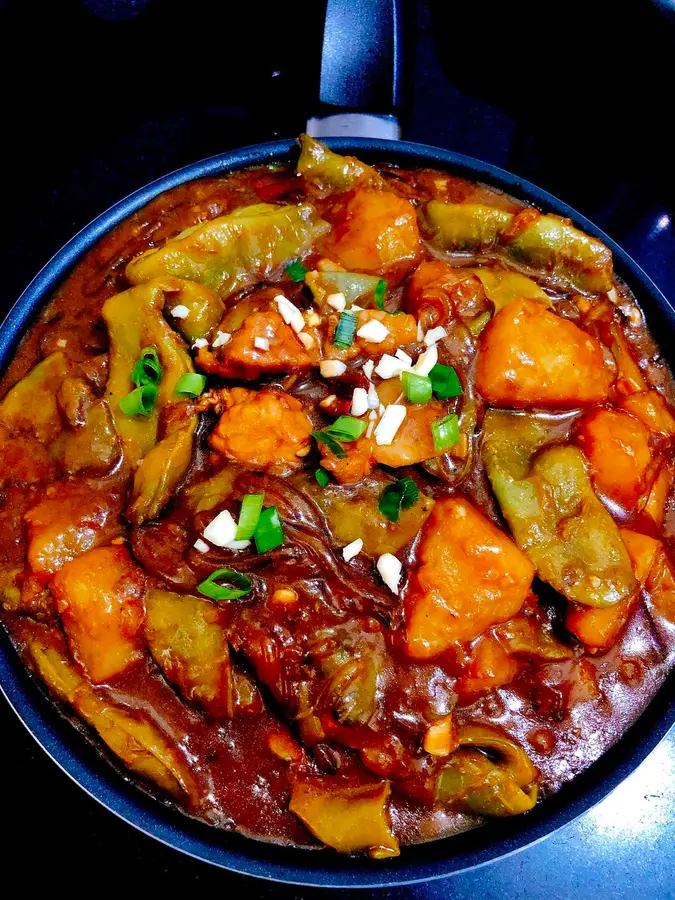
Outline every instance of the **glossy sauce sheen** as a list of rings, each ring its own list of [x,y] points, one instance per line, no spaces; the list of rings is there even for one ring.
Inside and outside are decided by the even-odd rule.
[[[535,581],[540,606],[573,651],[572,659],[548,662],[520,660],[516,677],[503,687],[489,690],[471,702],[456,706],[455,682],[465,669],[471,650],[468,646],[428,661],[408,659],[402,645],[402,600],[384,588],[366,557],[357,557],[348,571],[342,563],[339,548],[347,542],[329,537],[314,502],[318,488],[302,473],[282,479],[237,470],[241,492],[270,491],[284,522],[286,545],[263,558],[252,556],[242,563],[230,551],[214,549],[202,555],[191,547],[212,515],[191,516],[184,492],[216,470],[206,440],[216,418],[206,412],[184,488],[158,518],[134,530],[122,517],[117,531],[146,570],[151,586],[197,596],[195,585],[217,567],[230,565],[255,577],[255,594],[226,613],[236,630],[252,626],[274,635],[354,622],[374,643],[384,640],[388,651],[381,678],[388,685],[386,713],[404,736],[422,710],[433,707],[438,715],[452,711],[456,725],[494,725],[517,740],[538,769],[540,796],[547,797],[600,756],[645,708],[674,662],[675,628],[654,609],[643,591],[618,642],[606,652],[592,653],[564,632],[560,610],[565,602],[550,588]],[[291,777],[289,765],[269,750],[268,737],[285,720],[282,705],[263,687],[259,709],[229,718],[211,718],[183,700],[147,654],[143,662],[97,689],[115,703],[149,717],[188,760],[196,784],[195,801],[181,803],[185,812],[211,824],[263,839],[317,847],[317,842],[288,809]],[[100,241],[75,268],[27,334],[0,385],[2,397],[41,360],[57,349],[83,365],[100,396],[105,396],[108,339],[100,313],[105,299],[129,288],[124,267],[133,258],[194,225],[265,199],[264,186],[284,182],[287,172],[262,169],[188,183],[158,197]],[[481,203],[516,213],[522,206],[499,192],[430,170],[405,171],[380,167],[391,190],[417,203],[439,196],[453,203]],[[413,843],[462,831],[481,822],[480,816],[459,809],[435,807],[394,790],[388,805],[393,830],[402,843]],[[0,494],[0,567],[22,567],[26,554],[25,512],[41,497],[45,486],[7,483]],[[466,477],[457,488],[421,471],[419,483],[436,500],[461,493],[504,528],[477,451]],[[53,628],[53,612],[37,590],[34,608],[3,612],[3,621],[19,651],[24,653],[27,639]],[[319,774],[337,767],[355,783],[373,782],[355,750],[329,740],[327,750],[304,758],[306,772]],[[631,346],[646,378],[672,401],[671,378],[640,321],[630,327]],[[283,386],[305,404],[328,394],[316,369],[309,375],[267,377],[264,382]],[[295,587],[307,602],[296,611],[262,601],[278,588]],[[578,318],[575,292],[546,285],[558,312]],[[547,414],[564,439],[581,415],[573,412]],[[410,575],[415,566],[420,538],[415,534],[399,555]],[[459,253],[452,260],[459,265],[500,265],[488,255]],[[473,361],[459,351],[451,360],[464,381],[472,378]],[[92,480],[92,490],[120,489],[114,473]],[[359,487],[330,485],[326,496],[355,497]],[[282,288],[289,299],[300,298],[304,287],[291,283],[281,272]],[[293,202],[303,194],[293,183],[274,200]],[[234,656],[243,669],[251,671],[244,648],[232,640]],[[391,295],[391,306],[398,306],[405,291],[405,278]],[[626,310],[635,306],[626,287],[618,286]],[[478,399],[477,428],[471,439],[479,446],[482,405]],[[322,215],[330,216],[332,200],[315,201]],[[672,517],[667,512],[663,533],[670,547]],[[227,310],[256,287],[226,300]],[[296,673],[301,659],[287,663]],[[427,246],[422,258],[435,258]],[[143,781],[162,800],[165,795]]]

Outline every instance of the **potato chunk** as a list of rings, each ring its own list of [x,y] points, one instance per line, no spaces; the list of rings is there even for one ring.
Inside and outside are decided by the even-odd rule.
[[[388,782],[351,786],[333,778],[296,781],[292,785],[289,808],[319,840],[342,853],[352,853],[366,851],[375,858],[391,857],[399,855],[399,844],[391,830],[386,811],[386,803],[391,790]]]
[[[339,207],[334,219],[334,230],[327,238],[324,248],[326,255],[349,271],[358,271],[370,274],[382,274],[393,270],[406,271],[414,265],[420,254],[420,242],[416,211],[409,201],[387,191],[370,188],[357,188]]]
[[[633,509],[646,487],[646,473],[651,460],[648,430],[641,422],[624,412],[606,409],[601,409],[585,417],[578,426],[577,440],[590,464],[595,487],[606,496],[628,509]]]
[[[65,564],[52,581],[52,588],[73,655],[94,683],[105,682],[125,671],[143,657],[143,649],[139,634],[144,620],[143,598],[145,589],[143,572],[132,560],[128,550],[122,546],[108,546],[92,550]]]
[[[285,473],[302,465],[302,457],[309,451],[312,426],[299,401],[279,389],[264,389],[257,392],[241,388],[234,388],[223,392],[225,410],[209,440],[211,447],[227,459],[247,464],[253,470]]]
[[[323,444],[318,445],[321,455],[321,464],[323,468],[332,473],[333,477],[341,484],[359,484],[372,470],[374,463],[373,451],[374,447],[374,439],[364,435],[356,441],[346,443],[343,447],[345,455],[338,457],[327,447]]]
[[[412,575],[406,598],[406,642],[408,654],[415,658],[429,658],[440,654],[455,642],[472,640],[492,625],[510,618],[520,610],[526,598],[534,573],[534,567],[508,536],[487,519],[464,498],[454,497],[437,502],[424,527],[419,553],[419,567]]]
[[[482,333],[477,363],[476,385],[480,394],[490,405],[517,408],[532,406],[563,409],[591,405],[606,400],[615,375],[605,362],[601,346],[596,339],[582,331],[578,326],[548,310],[541,303],[531,300],[514,301],[499,312]]]
[[[197,357],[197,364],[204,370],[227,378],[254,379],[264,373],[275,372],[288,372],[310,368],[319,361],[316,350],[311,356],[291,327],[286,324],[279,313],[271,309],[252,313],[233,334],[230,342],[214,351],[202,347]],[[265,340],[269,346],[266,350],[255,346],[256,339]]]
[[[446,452],[454,455],[453,451],[464,445],[461,441],[447,451],[436,450],[431,424],[447,415],[447,404],[434,400],[424,404],[406,404],[406,416],[390,445],[378,445],[374,442],[373,455],[376,462],[391,467],[398,467],[414,465],[439,456]],[[382,402],[387,402],[382,391],[380,395]],[[391,381],[386,387],[391,384],[398,390],[399,386]]]
[[[500,687],[512,681],[518,671],[518,663],[512,658],[495,638],[488,634],[480,638],[472,648],[471,660],[459,679],[456,686],[456,690],[462,704],[473,702],[477,697],[486,692]]]
[[[176,684],[189,701],[200,705],[214,716],[232,716],[234,711],[233,684],[228,645],[222,625],[223,613],[217,606],[203,599],[157,590],[149,590],[146,597],[147,616],[144,633],[152,656],[170,681]]]
[[[78,555],[97,546],[106,543],[123,532],[118,518],[121,510],[121,498],[115,490],[101,482],[100,490],[93,490],[91,483],[62,481],[48,487],[43,500],[29,509],[24,518],[28,526],[28,561],[33,571],[45,580]]]

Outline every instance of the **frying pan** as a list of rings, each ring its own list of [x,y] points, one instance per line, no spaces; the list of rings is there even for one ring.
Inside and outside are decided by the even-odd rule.
[[[19,660],[4,632],[0,629],[0,689],[29,732],[60,768],[103,806],[136,828],[183,853],[230,870],[262,878],[295,884],[348,888],[392,887],[456,874],[514,852],[549,835],[595,805],[634,770],[675,723],[675,673],[671,674],[645,712],[609,751],[582,774],[526,815],[492,822],[472,832],[404,849],[400,858],[384,861],[339,857],[328,851],[305,851],[252,840],[236,834],[229,835],[188,818],[143,793],[113,770],[60,715]],[[675,330],[675,310],[645,273],[614,241],[568,205],[532,184],[494,166],[453,152],[398,140],[344,137],[326,140],[333,149],[358,156],[369,162],[385,161],[407,167],[430,166],[500,188],[533,205],[571,219],[580,228],[604,242],[613,251],[616,274],[627,282],[645,311],[651,331],[662,339]],[[126,197],[91,222],[56,253],[22,293],[0,328],[0,369],[7,366],[25,330],[75,263],[108,231],[160,193],[195,178],[221,175],[249,166],[289,161],[295,152],[292,140],[256,145],[211,157],[170,173]],[[390,117],[395,112],[396,90],[386,111]],[[397,67],[396,53],[388,54],[388,64]],[[355,9],[369,2],[356,0]],[[390,50],[398,49],[395,41],[388,44]],[[354,111],[354,102],[343,104]],[[395,14],[399,4],[391,4]]]

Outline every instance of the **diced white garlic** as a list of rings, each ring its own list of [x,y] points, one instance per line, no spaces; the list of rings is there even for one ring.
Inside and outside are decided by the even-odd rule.
[[[428,347],[447,337],[447,331],[442,326],[438,326],[427,331],[424,337],[424,344]]]
[[[365,434],[365,438],[370,438],[372,435],[375,425],[374,421],[369,421]]]
[[[248,546],[250,542],[236,541],[236,536],[237,524],[229,511],[225,510],[217,514],[213,520],[204,528],[203,537],[210,543],[216,546],[237,549]]]
[[[232,337],[230,333],[225,332],[217,331],[217,334],[211,346],[215,349],[219,347],[224,346],[230,342]]]
[[[436,345],[433,344],[419,356],[413,370],[417,374],[425,376],[428,376],[432,368],[437,364],[438,358],[438,353]]]
[[[171,314],[174,318],[183,319],[189,315],[189,310],[187,306],[181,304],[176,306],[171,310]]]
[[[217,546],[222,547],[230,541],[235,539],[236,531],[237,526],[230,512],[226,510],[216,515],[206,527],[204,530],[204,537],[211,543]]]
[[[200,349],[208,347],[208,341],[203,338],[199,338],[195,340],[192,346],[195,349]]]
[[[354,303],[352,303],[349,310],[358,311],[356,312],[365,310],[364,309],[364,308]]]
[[[290,301],[282,295],[277,295],[274,299],[280,314],[286,324],[290,325],[293,330],[298,333],[304,329],[305,321],[301,311]]]
[[[209,545],[205,541],[200,538],[196,540],[193,546],[197,550],[201,553],[205,553],[209,551]]]
[[[422,324],[421,321],[418,320],[417,325],[417,341],[422,343],[424,335]]]
[[[339,360],[328,359],[326,360],[322,360],[319,367],[321,376],[325,378],[340,377],[346,370],[346,364]]]
[[[65,348],[67,345],[67,340],[63,338],[59,338],[56,342],[56,346],[60,348]]]
[[[380,404],[379,397],[375,388],[373,384],[370,384],[368,391],[368,404],[370,409],[375,410],[379,408]]]
[[[320,401],[319,405],[323,408],[329,408],[332,404],[337,398],[335,394],[332,394]]]
[[[344,294],[340,292],[329,295],[326,299],[327,304],[336,310],[336,311],[341,312],[345,309],[346,305],[346,300]]]
[[[412,368],[413,362],[413,358],[403,351],[400,347],[395,353],[396,358],[405,363]]]
[[[342,554],[345,562],[348,562],[360,553],[363,547],[363,540],[359,538],[346,545],[343,549]]]
[[[390,332],[378,319],[371,319],[358,329],[357,336],[368,342],[376,343],[380,343],[386,339]]]
[[[399,559],[390,553],[385,553],[377,559],[376,567],[385,585],[394,593],[398,595],[402,569],[402,564]]]
[[[321,322],[321,318],[314,309],[312,309],[304,313],[304,317],[306,322],[309,326],[314,327],[318,326]]]
[[[391,445],[395,437],[398,430],[406,417],[406,406],[397,404],[390,404],[385,408],[384,413],[375,430],[375,439],[377,444],[381,446],[386,445]]]
[[[255,348],[265,352],[269,350],[269,339],[260,337],[254,337],[254,346]]]
[[[368,394],[366,390],[362,388],[355,388],[352,396],[351,415],[356,417],[364,415],[369,410],[368,398]]]
[[[306,349],[311,349],[315,346],[315,341],[313,337],[309,333],[301,332],[297,333],[297,337]]]
[[[371,358],[363,364],[362,370],[366,377],[370,380],[372,380],[372,378],[374,367],[374,362]]]
[[[374,371],[381,378],[387,380],[395,377],[399,377],[403,371],[409,370],[412,367],[405,362],[389,354],[384,354],[381,358],[377,366]]]

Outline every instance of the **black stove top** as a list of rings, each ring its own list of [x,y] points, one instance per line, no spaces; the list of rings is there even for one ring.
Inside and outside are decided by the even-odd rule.
[[[1,152],[4,164],[0,303],[5,311],[42,264],[78,229],[125,193],[182,164],[237,146],[296,135],[316,108],[324,4],[313,0],[282,4],[155,0],[0,0],[0,70],[3,83]],[[672,115],[675,80],[674,27],[667,16],[672,0],[569,0],[565,5],[534,2],[453,3],[412,0],[407,5],[406,98],[402,136],[480,157],[540,184],[589,216],[632,254],[667,295],[675,299],[675,179],[673,175]],[[181,857],[142,836],[98,807],[56,769],[4,706],[0,706],[0,768],[4,782],[5,872],[27,873],[32,884],[74,882],[111,887],[120,878],[131,886],[216,885],[258,896],[301,896],[298,892],[229,877]],[[29,844],[40,863],[25,870],[20,850]]]

